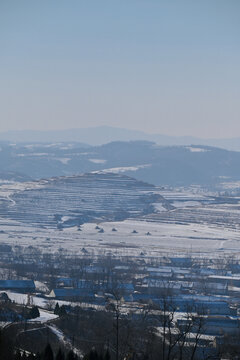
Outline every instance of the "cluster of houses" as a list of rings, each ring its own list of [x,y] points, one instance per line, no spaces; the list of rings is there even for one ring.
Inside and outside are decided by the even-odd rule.
[[[87,265],[85,269],[86,278],[77,279],[66,276],[56,278],[55,285],[48,294],[41,294],[51,299],[88,302],[94,304],[103,304],[106,299],[106,295],[114,292],[119,294],[129,306],[144,304],[152,302],[161,306],[162,299],[165,298],[167,302],[172,302],[175,306],[175,311],[183,315],[178,319],[179,325],[183,326],[185,320],[184,315],[189,309],[198,316],[204,318],[205,333],[212,342],[212,338],[240,334],[240,318],[239,314],[240,302],[240,273],[230,271],[216,268],[218,267],[193,264],[191,258],[170,258],[167,263],[155,265],[139,264],[133,268],[128,264],[115,264],[110,271],[103,268],[104,264],[97,264]],[[0,280],[0,290],[28,293],[36,293],[34,280]]]

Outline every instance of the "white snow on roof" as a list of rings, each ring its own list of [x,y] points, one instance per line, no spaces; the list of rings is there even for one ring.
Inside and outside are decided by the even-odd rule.
[[[240,276],[230,276],[214,275],[209,275],[208,279],[209,278],[218,279],[226,280],[230,280],[231,282],[231,280],[240,281]]]

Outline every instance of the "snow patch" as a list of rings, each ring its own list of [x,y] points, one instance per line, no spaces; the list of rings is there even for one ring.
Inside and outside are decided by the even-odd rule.
[[[36,318],[28,320],[28,322],[39,322],[44,323],[54,319],[58,318],[58,315],[56,315],[50,312],[45,310],[39,309],[40,316]]]
[[[91,162],[97,164],[102,164],[106,163],[106,160],[102,159],[87,159]]]
[[[180,208],[191,207],[200,206],[201,204],[200,202],[196,201],[175,201],[171,204],[176,208]]]
[[[152,204],[157,212],[161,212],[166,211],[168,210],[161,204],[163,203],[154,203]]]
[[[151,164],[146,164],[144,165],[140,165],[125,167],[118,167],[105,169],[97,171],[93,171],[92,173],[100,173],[104,174],[109,173],[115,173],[113,174],[123,173],[129,171],[136,171],[143,168],[151,167]]]
[[[70,158],[56,158],[54,159],[60,162],[65,165],[69,164],[67,163],[72,159]]]
[[[188,147],[185,148],[187,149],[191,152],[207,152],[211,150],[209,150],[204,148],[200,148],[188,146]]]

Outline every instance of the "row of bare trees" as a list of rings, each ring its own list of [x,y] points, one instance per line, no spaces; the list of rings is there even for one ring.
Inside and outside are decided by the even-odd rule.
[[[205,323],[203,314],[199,315],[196,308],[192,306],[188,306],[185,313],[180,315],[171,295],[168,291],[159,295],[159,299],[158,304],[151,303],[135,309],[127,308],[125,303],[122,301],[121,292],[115,288],[112,292],[112,297],[107,299],[106,310],[112,312],[113,316],[113,333],[116,338],[112,337],[112,347],[116,355],[116,360],[123,359],[131,356],[144,358],[146,357],[154,359],[159,358],[162,360],[170,360],[177,359],[182,360],[187,359],[192,360],[197,359],[197,353],[200,347],[200,340],[205,332]],[[204,352],[204,346],[201,351]]]

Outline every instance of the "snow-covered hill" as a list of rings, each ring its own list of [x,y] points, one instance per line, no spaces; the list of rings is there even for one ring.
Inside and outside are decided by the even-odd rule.
[[[34,225],[60,229],[64,227],[70,227],[76,225],[80,225],[87,222],[99,222],[105,220],[109,221],[118,220],[123,220],[127,218],[133,218],[151,213],[155,210],[153,203],[160,203],[167,206],[167,201],[157,192],[154,186],[134,179],[124,175],[107,173],[91,174],[92,173],[76,176],[54,178],[32,182],[22,183],[7,184],[0,186],[0,217],[11,219]]]

